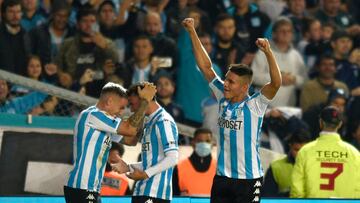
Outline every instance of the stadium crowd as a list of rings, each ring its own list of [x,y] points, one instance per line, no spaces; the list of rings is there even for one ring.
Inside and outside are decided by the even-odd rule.
[[[343,115],[341,127],[338,131],[342,138],[360,151],[360,1],[353,0],[139,0],[0,0],[1,13],[0,26],[0,69],[87,95],[98,98],[102,87],[108,82],[120,83],[126,88],[135,83],[145,81],[155,82],[157,89],[157,100],[174,118],[177,122],[197,127],[207,127],[212,131],[201,130],[201,132],[215,136],[219,133],[217,127],[218,105],[196,64],[189,35],[181,25],[183,19],[189,17],[194,19],[196,30],[205,49],[211,58],[215,72],[224,78],[230,64],[241,63],[247,64],[255,72],[250,93],[256,92],[269,81],[268,65],[264,54],[255,46],[256,38],[268,38],[282,74],[282,85],[265,114],[260,146],[281,153],[288,153],[289,162],[295,162],[295,157],[292,153],[296,144],[303,144],[318,137],[320,132],[319,115],[323,108],[330,105],[337,107]],[[41,115],[72,116],[79,112],[78,108],[67,101],[0,80],[0,113],[11,113]],[[180,191],[184,184],[181,177],[176,177],[175,194],[189,194],[189,191]],[[268,188],[265,180],[264,195],[269,196],[289,195],[289,191],[266,191]],[[194,168],[204,172],[204,167],[213,169],[211,158],[207,158],[206,164]],[[187,165],[204,158],[191,156]],[[190,144],[187,138],[180,137],[179,144]],[[176,169],[176,176],[183,173],[183,164]],[[64,111],[60,110],[64,104],[73,107]],[[195,144],[198,140],[192,143],[195,152],[200,151]],[[205,152],[204,157],[212,156]]]

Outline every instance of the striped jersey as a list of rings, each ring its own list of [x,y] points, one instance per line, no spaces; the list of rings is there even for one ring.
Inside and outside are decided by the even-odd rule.
[[[238,179],[255,179],[263,176],[264,174],[260,161],[259,150],[259,141],[261,133],[261,128],[263,119],[267,106],[270,101],[265,96],[258,92],[240,102],[232,103],[225,99],[223,94],[224,88],[223,81],[216,77],[209,85],[215,95],[219,105],[219,115],[218,119],[219,135],[217,138],[218,154],[217,175]]]
[[[160,107],[159,109],[150,115],[147,122],[145,123],[144,134],[142,138],[142,149],[141,153],[142,161],[142,166],[144,171],[149,168],[153,166],[158,164],[164,157],[166,153],[172,150],[178,151],[178,130],[176,124],[174,120],[169,113],[167,113],[164,109]],[[170,200],[172,199],[172,179],[173,167],[172,167],[145,180],[141,180],[136,183],[133,196],[147,196],[161,199]]]
[[[121,122],[121,119],[113,117],[104,112],[99,110],[96,106],[92,106],[81,112],[76,122],[74,130],[73,150],[74,162],[74,167],[70,172],[70,176],[66,185],[69,187],[86,190],[98,192],[100,191],[101,184],[106,164],[111,146],[112,137],[117,133],[117,129]]]

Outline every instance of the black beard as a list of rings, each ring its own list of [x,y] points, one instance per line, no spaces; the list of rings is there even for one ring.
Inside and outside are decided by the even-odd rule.
[[[232,39],[226,40],[222,39],[219,37],[218,36],[218,41],[221,43],[227,44],[225,43],[231,43],[232,41]]]

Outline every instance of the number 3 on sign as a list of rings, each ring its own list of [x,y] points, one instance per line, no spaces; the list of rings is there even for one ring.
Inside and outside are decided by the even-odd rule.
[[[321,164],[321,168],[335,168],[336,170],[332,173],[321,173],[320,176],[321,179],[328,179],[328,184],[320,184],[320,190],[334,190],[335,185],[335,181],[336,177],[338,177],[343,171],[343,163],[336,163],[322,162]]]

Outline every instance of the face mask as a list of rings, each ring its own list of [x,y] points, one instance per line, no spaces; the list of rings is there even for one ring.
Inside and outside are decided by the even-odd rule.
[[[211,144],[206,142],[198,142],[200,143],[196,143],[195,148],[195,152],[196,152],[198,156],[203,157],[204,157],[208,156],[211,152]]]

